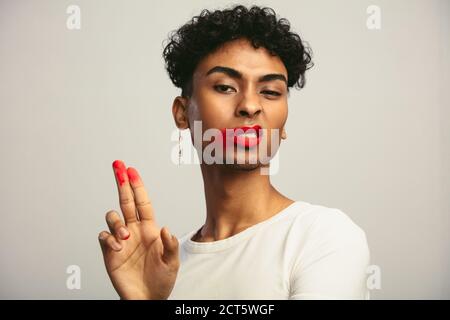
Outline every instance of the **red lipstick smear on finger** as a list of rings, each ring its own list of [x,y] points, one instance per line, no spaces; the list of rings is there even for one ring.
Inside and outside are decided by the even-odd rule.
[[[140,178],[138,173],[136,169],[132,167],[129,167],[127,170],[128,176],[131,182],[136,183],[138,182]]]
[[[116,177],[118,182],[119,182],[119,186],[121,186],[126,182],[127,172],[126,168],[123,162],[119,160],[115,160],[113,163],[113,166]]]

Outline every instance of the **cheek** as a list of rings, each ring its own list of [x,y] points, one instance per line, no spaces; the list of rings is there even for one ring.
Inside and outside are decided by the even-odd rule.
[[[266,138],[267,140],[268,152],[272,154],[277,151],[280,145],[282,139],[281,138],[282,130],[284,127],[287,120],[288,112],[287,105],[281,105],[277,108],[271,108],[269,112],[267,112],[268,126],[271,129],[269,133]]]
[[[220,129],[226,125],[230,123],[230,119],[233,117],[232,107],[227,105],[222,101],[211,99],[209,99],[199,106],[199,116],[203,126],[206,129],[211,128],[215,128]]]
[[[195,130],[194,121],[197,122],[197,128],[201,126],[201,136],[202,138],[206,130],[214,128],[215,129],[221,129],[230,123],[230,113],[226,106],[210,97],[197,97],[195,104],[196,105],[192,104],[192,109],[190,109],[189,116],[190,130],[192,139],[194,139],[195,134],[194,131]],[[209,144],[211,141],[203,141],[203,145]]]
[[[284,106],[280,106],[277,108],[271,108],[267,113],[267,118],[269,122],[269,124],[268,122],[270,128],[276,128],[280,129],[283,128],[287,120],[288,112],[287,105],[282,105]]]

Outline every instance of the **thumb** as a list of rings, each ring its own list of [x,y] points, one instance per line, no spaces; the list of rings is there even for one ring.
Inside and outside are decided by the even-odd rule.
[[[161,230],[161,237],[164,249],[163,255],[162,258],[165,263],[168,264],[172,262],[177,261],[178,257],[178,250],[179,244],[177,239],[175,236],[171,235],[167,227],[163,227]]]

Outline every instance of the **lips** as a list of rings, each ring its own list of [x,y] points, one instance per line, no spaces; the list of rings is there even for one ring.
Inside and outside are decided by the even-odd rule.
[[[250,127],[248,126],[232,128],[226,129],[226,128],[221,130],[223,137],[224,144],[225,146],[227,135],[229,138],[233,138],[234,144],[243,147],[249,148],[253,147],[257,145],[261,142],[262,138],[262,127],[258,125],[255,125]]]

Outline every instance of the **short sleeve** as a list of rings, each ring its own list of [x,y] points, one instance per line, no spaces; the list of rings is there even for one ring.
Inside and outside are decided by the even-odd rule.
[[[305,241],[304,248],[295,261],[290,276],[290,299],[369,299],[369,294],[366,284],[366,271],[370,261],[370,255],[365,232],[359,227],[342,211],[329,208],[315,219],[308,231]]]

